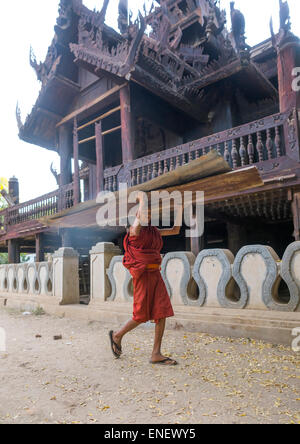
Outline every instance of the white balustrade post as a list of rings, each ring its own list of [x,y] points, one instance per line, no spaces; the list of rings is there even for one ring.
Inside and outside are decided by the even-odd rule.
[[[79,255],[73,248],[61,248],[53,254],[53,296],[60,300],[60,305],[80,304],[79,281]]]
[[[113,257],[120,256],[121,252],[120,248],[116,246],[112,243],[107,243],[99,243],[95,246],[94,246],[90,252],[91,268],[91,299],[90,304],[95,304],[106,301],[110,297],[111,291],[111,286],[107,274],[107,270]]]

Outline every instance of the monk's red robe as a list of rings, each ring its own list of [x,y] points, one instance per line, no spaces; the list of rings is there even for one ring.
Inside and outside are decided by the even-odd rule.
[[[124,244],[125,253],[123,261],[123,265],[129,270],[133,278],[134,297],[133,320],[140,323],[144,323],[153,320],[157,323],[159,320],[174,316],[174,314],[170,299],[159,269],[147,269],[147,265],[156,265],[160,266],[162,261],[160,254],[163,246],[162,238],[158,229],[154,227],[143,227],[139,236],[130,236],[129,234],[125,237]]]

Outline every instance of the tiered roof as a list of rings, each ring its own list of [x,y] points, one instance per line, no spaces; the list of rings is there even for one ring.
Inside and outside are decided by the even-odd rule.
[[[161,0],[156,8],[152,8],[150,12],[139,15],[134,23],[131,18],[124,20],[124,6],[119,8],[120,12],[119,23],[120,33],[107,26],[105,21],[109,0],[105,0],[101,11],[92,11],[83,5],[81,0],[61,0],[54,38],[44,63],[38,64],[32,54],[31,62],[42,85],[42,89],[32,113],[28,117],[24,125],[19,119],[20,136],[23,140],[55,150],[55,126],[70,109],[73,101],[80,91],[78,83],[78,65],[99,77],[108,76],[117,84],[133,81],[155,94],[161,97],[175,107],[201,121],[207,120],[208,104],[213,101],[218,89],[224,87],[224,83],[231,79],[230,87],[242,90],[249,101],[255,101],[277,97],[277,91],[271,82],[251,59],[250,48],[246,45],[242,21],[234,23],[231,35],[226,28],[226,14],[218,8],[213,0]],[[125,0],[120,0],[121,7]]]

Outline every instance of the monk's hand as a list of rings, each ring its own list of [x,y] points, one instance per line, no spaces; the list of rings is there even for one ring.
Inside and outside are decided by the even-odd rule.
[[[146,193],[144,192],[140,192],[137,198],[139,202],[139,209],[137,214],[137,218],[142,226],[147,226],[148,224],[148,197]]]

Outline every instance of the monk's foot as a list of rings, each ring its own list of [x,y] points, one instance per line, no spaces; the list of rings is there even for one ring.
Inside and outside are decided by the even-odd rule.
[[[121,342],[122,344],[122,339],[115,333],[113,333],[112,338],[113,336],[114,347],[117,354],[121,355],[122,353],[122,347]]]
[[[152,354],[152,357],[150,363],[153,364],[163,365],[170,366],[174,366],[178,364],[177,361],[167,357],[160,354]]]
[[[110,330],[109,335],[111,346],[112,352],[115,357],[116,358],[120,358],[122,353],[122,350],[120,340],[116,334],[112,331],[111,332]]]

